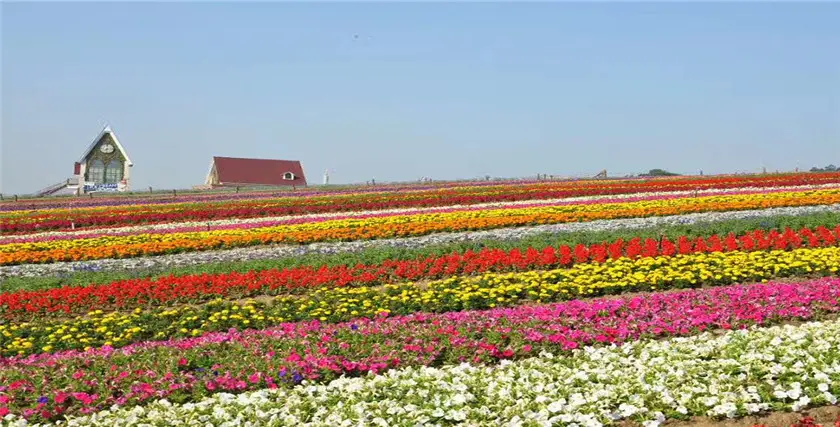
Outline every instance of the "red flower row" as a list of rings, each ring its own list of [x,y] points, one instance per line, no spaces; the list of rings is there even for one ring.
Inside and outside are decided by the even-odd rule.
[[[17,216],[0,220],[0,229],[3,234],[76,228],[209,220],[326,213],[333,212],[462,205],[603,195],[628,194],[650,192],[681,191],[712,188],[719,189],[746,187],[766,187],[840,183],[840,173],[757,177],[655,180],[651,181],[614,183],[587,182],[582,185],[568,182],[469,188],[425,191],[406,193],[382,193],[306,198],[235,201],[227,203],[194,203],[164,206],[156,205],[139,205],[112,209],[107,211],[83,209],[46,211],[26,216]]]
[[[658,240],[637,238],[588,245],[530,248],[523,252],[519,250],[486,249],[411,260],[387,260],[379,264],[348,266],[304,266],[279,270],[252,271],[245,273],[208,274],[124,280],[110,283],[32,291],[20,291],[0,294],[0,309],[5,317],[11,319],[38,313],[79,313],[94,309],[124,309],[143,305],[177,302],[198,302],[220,297],[241,298],[267,294],[281,294],[319,286],[371,286],[389,282],[412,281],[487,272],[522,271],[553,268],[588,262],[603,262],[608,259],[665,256],[683,254],[737,251],[785,250],[803,247],[835,246],[840,238],[840,224],[832,230],[821,226],[812,229],[804,228],[798,231],[787,229],[783,232],[756,230],[737,236],[732,233],[722,237],[717,235],[692,239],[682,236],[674,242],[664,237]]]

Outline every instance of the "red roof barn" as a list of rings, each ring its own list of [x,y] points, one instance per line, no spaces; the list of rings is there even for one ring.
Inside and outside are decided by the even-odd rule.
[[[284,160],[258,159],[223,157],[214,157],[205,184],[212,186],[292,186],[303,187],[307,185],[300,161]]]

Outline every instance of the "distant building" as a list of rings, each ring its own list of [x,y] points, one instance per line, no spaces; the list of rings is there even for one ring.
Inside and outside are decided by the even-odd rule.
[[[74,164],[73,177],[39,190],[35,194],[41,196],[76,195],[97,192],[115,192],[128,190],[130,181],[130,172],[133,165],[125,149],[119,141],[111,128],[106,126],[93,140],[80,157]]]
[[[74,165],[74,174],[78,179],[79,185],[85,193],[109,191],[126,191],[129,186],[131,168],[133,164],[124,148],[111,128],[106,126],[91,143]]]
[[[211,187],[228,186],[246,187],[253,186],[282,186],[303,187],[307,185],[305,176],[300,161],[288,160],[254,159],[244,158],[222,157],[213,157],[208,174],[204,184]]]

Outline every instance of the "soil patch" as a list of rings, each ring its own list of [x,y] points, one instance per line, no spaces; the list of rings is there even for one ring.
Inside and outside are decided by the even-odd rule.
[[[774,412],[758,416],[752,416],[735,419],[728,419],[718,420],[706,417],[696,417],[686,421],[668,421],[662,425],[669,427],[750,427],[756,425],[763,425],[767,427],[788,427],[796,423],[806,416],[813,418],[815,423],[823,425],[825,427],[834,427],[834,424],[840,416],[840,406],[823,406],[797,412]]]

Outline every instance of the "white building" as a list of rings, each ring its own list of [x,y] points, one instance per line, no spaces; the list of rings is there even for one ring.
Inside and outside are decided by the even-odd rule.
[[[78,186],[84,193],[97,192],[127,191],[130,183],[130,172],[133,165],[125,149],[109,126],[106,126],[93,140],[74,165],[74,179]]]

